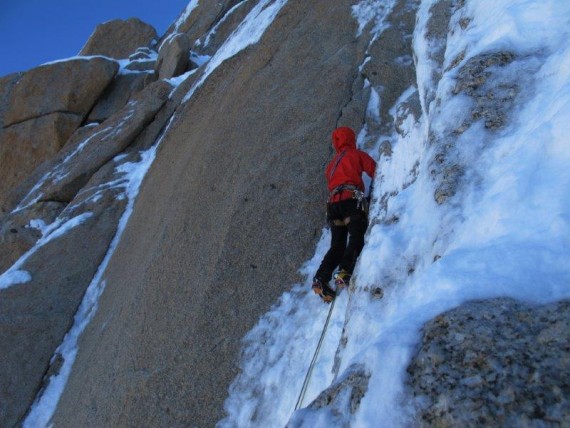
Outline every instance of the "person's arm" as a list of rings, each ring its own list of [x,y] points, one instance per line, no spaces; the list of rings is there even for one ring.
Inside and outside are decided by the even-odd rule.
[[[373,180],[374,180],[376,169],[376,164],[375,160],[366,153],[361,151],[360,153],[361,155],[362,164],[364,172]]]

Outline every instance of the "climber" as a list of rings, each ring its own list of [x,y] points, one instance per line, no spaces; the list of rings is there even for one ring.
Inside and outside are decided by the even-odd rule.
[[[363,171],[373,179],[375,174],[376,162],[366,153],[356,148],[356,140],[354,131],[348,127],[341,127],[334,130],[332,134],[332,145],[336,152],[335,156],[328,165],[325,172],[329,194],[327,205],[327,220],[331,229],[331,244],[319,267],[313,280],[312,288],[326,303],[330,303],[334,298],[336,293],[328,284],[337,265],[339,269],[334,277],[336,286],[341,288],[348,285],[358,257],[364,245],[364,236],[368,225],[367,212],[367,203],[369,199],[364,197],[365,186],[362,179]],[[371,196],[372,190],[372,184],[369,191]]]

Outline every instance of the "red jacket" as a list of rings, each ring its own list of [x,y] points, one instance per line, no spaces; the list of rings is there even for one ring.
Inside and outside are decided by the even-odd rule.
[[[332,136],[333,146],[337,153],[336,155],[328,165],[325,172],[329,192],[331,192],[340,185],[355,185],[362,191],[366,190],[362,179],[362,173],[364,172],[372,178],[374,178],[376,167],[376,162],[366,153],[356,148],[356,139],[354,131],[347,127],[341,127],[334,130]],[[332,197],[331,202],[335,202],[353,197],[351,191],[342,191]]]

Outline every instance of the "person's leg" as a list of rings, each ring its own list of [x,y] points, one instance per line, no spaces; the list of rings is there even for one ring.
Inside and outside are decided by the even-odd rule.
[[[366,217],[363,213],[359,213],[350,217],[347,226],[347,230],[349,235],[348,244],[340,261],[339,269],[347,271],[350,274],[352,274],[357,260],[364,246],[364,237],[368,224]]]
[[[318,270],[315,276],[317,278],[324,284],[328,283],[332,277],[333,272],[339,264],[345,252],[347,242],[348,230],[346,226],[333,224],[331,227],[331,242],[329,250],[324,257]]]

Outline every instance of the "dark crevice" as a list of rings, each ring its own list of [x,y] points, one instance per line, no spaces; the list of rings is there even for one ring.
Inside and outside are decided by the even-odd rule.
[[[28,118],[15,122],[10,123],[4,126],[2,129],[7,129],[13,126],[21,124],[32,120],[36,120],[40,118],[48,116],[56,113],[74,115],[79,117],[83,116],[82,115],[75,112],[59,110],[55,110],[57,111],[52,111],[41,115],[35,116]]]

